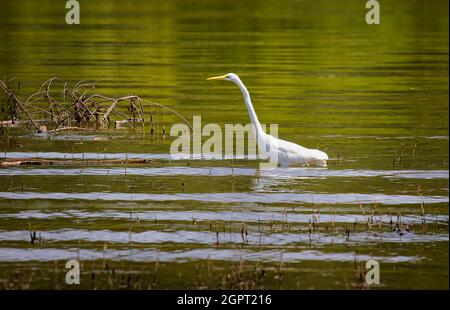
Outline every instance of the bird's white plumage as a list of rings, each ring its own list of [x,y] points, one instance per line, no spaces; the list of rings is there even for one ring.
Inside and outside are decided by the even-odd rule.
[[[328,155],[324,152],[317,149],[310,149],[291,142],[276,138],[265,133],[262,128],[252,104],[248,90],[238,76],[232,73],[228,73],[228,74],[221,76],[209,78],[210,80],[217,79],[221,79],[231,81],[239,87],[244,97],[244,99],[255,133],[259,152],[265,157],[270,156],[270,158],[276,157],[279,166],[290,166],[307,165],[326,166]]]

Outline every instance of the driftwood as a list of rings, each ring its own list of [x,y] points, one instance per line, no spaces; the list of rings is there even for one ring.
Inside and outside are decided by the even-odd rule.
[[[54,77],[42,83],[38,91],[25,98],[23,98],[16,93],[20,90],[20,82],[15,92],[8,84],[12,81],[0,80],[0,87],[6,97],[1,106],[3,117],[8,118],[0,123],[0,127],[14,127],[31,124],[37,132],[46,132],[53,133],[65,130],[87,130],[90,123],[94,122],[102,129],[109,124],[112,115],[118,116],[122,120],[118,127],[125,124],[133,125],[139,124],[143,127],[146,121],[143,102],[154,108],[161,109],[179,117],[190,127],[189,122],[179,113],[163,105],[147,100],[142,100],[138,95],[130,95],[114,98],[93,92],[96,86],[96,82],[79,81],[70,89],[68,83]],[[151,134],[155,132],[155,123],[152,112],[150,118]],[[63,85],[62,91],[54,91],[53,86],[58,82]],[[127,107],[126,112],[120,111],[117,107],[124,102]],[[165,133],[164,123],[162,132]]]
[[[68,159],[64,160],[57,159],[53,160],[36,158],[15,158],[13,159],[9,158],[0,159],[0,166],[3,167],[20,166],[24,165],[35,166],[33,165],[42,166],[46,166],[50,165],[59,166],[89,166],[110,165],[133,164],[151,164],[155,162],[150,159],[115,159],[81,160],[77,159],[77,160]]]

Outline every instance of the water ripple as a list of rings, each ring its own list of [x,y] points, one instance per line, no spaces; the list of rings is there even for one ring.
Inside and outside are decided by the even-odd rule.
[[[243,244],[242,234],[237,233],[222,232],[218,234],[212,231],[192,231],[188,230],[168,231],[155,231],[133,232],[102,230],[62,229],[51,231],[43,231],[38,234],[46,243],[51,242],[64,242],[81,240],[85,242],[103,242],[125,244],[129,243],[152,244],[167,243],[200,245],[198,244],[208,244],[213,245],[217,243],[221,244],[226,243]],[[312,243],[319,245],[367,243],[419,243],[430,242],[449,241],[449,234],[417,234],[413,232],[406,232],[401,235],[396,232],[360,232],[356,233],[352,233],[348,241],[345,235],[328,235],[317,233],[310,234],[306,233],[275,233],[271,234],[263,233],[251,233],[246,236],[246,244],[259,246],[278,245],[276,246],[296,245],[300,243],[308,244]],[[0,231],[0,241],[29,241],[29,231],[25,230],[19,231]]]
[[[349,177],[373,177],[419,179],[449,179],[449,170],[359,170],[349,169],[335,170],[316,168],[296,168],[274,169],[261,170],[249,168],[213,167],[209,168],[203,167],[172,167],[148,167],[142,168],[126,167],[126,175],[155,176],[176,176],[180,175],[191,176],[253,176],[285,179],[298,178]],[[0,169],[0,176],[7,176],[11,175],[22,176],[33,176],[37,175],[48,176],[62,175],[73,176],[80,175],[80,169],[68,168],[19,168],[15,167],[7,169]],[[82,170],[83,175],[101,176],[114,175],[123,175],[125,172],[125,168],[97,168],[87,167]]]
[[[223,211],[169,211],[156,210],[152,211],[135,211],[133,216],[143,221],[148,220],[153,221],[155,218],[160,221],[192,221],[193,218],[197,221],[216,221],[243,222],[263,222],[278,221],[288,223],[309,223],[312,219],[313,214],[309,213],[286,213],[270,211],[271,212],[245,212]],[[100,212],[90,212],[75,210],[69,210],[62,212],[43,212],[35,210],[28,210],[15,213],[2,213],[0,218],[30,219],[45,219],[68,218],[84,219],[101,218],[120,219],[129,220],[130,216],[129,212],[118,211],[114,210],[107,210]],[[317,219],[321,223],[363,223],[367,221],[363,214],[328,214],[323,212],[319,215],[315,215]],[[406,224],[421,224],[423,219],[422,215],[406,214],[401,216],[401,221]],[[428,223],[438,222],[442,224],[448,224],[449,219],[449,215],[435,215],[429,214],[424,216]],[[388,224],[396,221],[396,217],[387,215],[378,215],[373,218],[378,222]]]
[[[307,250],[295,252],[279,250],[255,251],[240,249],[218,249],[212,248],[188,250],[178,250],[170,252],[153,249],[141,250],[137,249],[121,250],[109,250],[100,251],[88,249],[67,249],[45,248],[22,249],[16,248],[0,248],[0,262],[54,261],[59,260],[79,259],[84,261],[102,259],[108,259],[116,261],[153,262],[157,260],[164,262],[182,262],[203,259],[235,261],[246,260],[246,261],[287,262],[314,261],[328,261],[351,262],[358,260],[365,261],[372,259],[387,263],[416,262],[424,258],[417,256],[381,256],[359,255],[353,252],[338,253],[326,253],[316,250]]]
[[[188,201],[211,202],[234,203],[289,203],[340,204],[372,204],[376,203],[388,205],[429,203],[448,203],[450,198],[443,196],[434,196],[398,195],[349,193],[331,194],[307,193],[303,194],[297,193],[238,193],[234,192],[228,193],[187,193],[165,194],[125,193],[113,192],[115,193],[101,192],[77,193],[71,193],[53,192],[49,193],[29,192],[0,192],[0,199],[26,200],[31,199],[60,200],[66,200],[70,199],[85,200],[122,201]]]

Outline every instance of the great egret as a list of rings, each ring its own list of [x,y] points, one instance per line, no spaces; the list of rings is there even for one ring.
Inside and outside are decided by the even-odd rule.
[[[253,107],[248,90],[238,76],[232,72],[227,74],[208,78],[207,80],[226,80],[235,83],[240,89],[243,95],[244,99],[254,130],[259,151],[265,154],[271,153],[276,155],[278,165],[281,166],[315,165],[325,167],[328,156],[325,152],[315,149],[309,149],[294,143],[279,139],[267,134],[264,132]]]

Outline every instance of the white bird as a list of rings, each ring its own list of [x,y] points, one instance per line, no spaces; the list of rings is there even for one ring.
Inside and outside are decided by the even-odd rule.
[[[287,167],[285,166],[315,165],[325,167],[329,156],[324,152],[317,149],[309,149],[294,143],[279,139],[267,134],[264,132],[253,107],[248,90],[238,76],[233,73],[229,73],[222,76],[209,77],[207,80],[226,80],[235,83],[240,89],[243,95],[244,99],[254,130],[259,152],[266,155],[269,154],[271,159],[276,158],[278,166]]]

